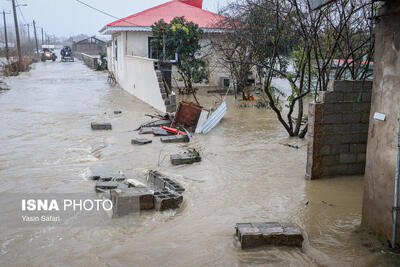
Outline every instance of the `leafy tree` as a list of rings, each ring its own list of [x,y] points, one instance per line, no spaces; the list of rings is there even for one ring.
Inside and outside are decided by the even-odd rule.
[[[201,48],[200,40],[202,39],[203,31],[197,24],[188,21],[183,17],[176,17],[168,24],[162,19],[154,24],[152,26],[153,36],[155,37],[152,42],[152,47],[159,51],[164,51],[164,42],[165,44],[165,52],[158,53],[159,60],[175,58],[176,53],[178,55],[178,59],[176,65],[180,76],[189,92],[192,92],[198,104],[198,102],[192,85],[196,83],[208,82],[208,72],[206,66],[206,62],[200,52]]]

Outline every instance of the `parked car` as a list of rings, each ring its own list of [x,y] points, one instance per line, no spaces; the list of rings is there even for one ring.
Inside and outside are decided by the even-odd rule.
[[[64,48],[62,49],[60,53],[61,53],[61,61],[64,62],[74,62],[74,58],[72,53],[72,49],[68,46],[64,46]]]

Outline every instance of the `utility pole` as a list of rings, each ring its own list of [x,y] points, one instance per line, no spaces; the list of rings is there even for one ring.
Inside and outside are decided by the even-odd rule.
[[[7,30],[6,19],[5,17],[6,13],[3,8],[3,16],[4,26],[5,40],[5,44],[6,56],[8,63],[9,61],[9,52],[8,41]]]
[[[38,58],[39,56],[39,49],[37,35],[36,28],[36,24],[34,19],[33,22],[34,32],[36,47],[36,51]]]
[[[27,26],[28,30],[28,42],[32,41],[31,40],[30,35],[30,24],[29,23],[24,25]]]
[[[42,27],[41,29],[41,38],[42,36],[41,41],[42,39],[41,43],[43,46],[44,42],[44,31]]]
[[[14,17],[15,30],[16,34],[16,39],[18,55],[18,61],[21,66],[22,63],[22,54],[20,40],[19,31],[17,15],[16,8],[15,0],[12,0],[13,13]]]

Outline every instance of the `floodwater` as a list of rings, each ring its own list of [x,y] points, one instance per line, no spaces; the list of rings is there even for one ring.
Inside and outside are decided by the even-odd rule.
[[[202,152],[203,162],[194,165],[174,167],[168,162],[168,155],[173,152],[183,151],[186,146],[173,144],[164,145],[154,136],[152,144],[145,146],[132,146],[129,141],[138,135],[133,129],[146,120],[144,113],[154,113],[154,109],[122,90],[106,84],[106,73],[89,70],[79,62],[71,63],[48,62],[35,64],[31,72],[5,79],[11,90],[0,93],[0,193],[57,192],[93,192],[95,184],[87,179],[88,167],[96,165],[108,164],[129,173],[143,173],[149,169],[158,169],[172,176],[186,187],[184,204],[179,210],[160,213],[146,212],[131,218],[123,218],[114,225],[103,227],[50,227],[36,228],[0,227],[0,265],[59,266],[67,265],[88,266],[206,266],[214,265],[233,266],[251,265],[294,266],[362,266],[374,264],[380,255],[362,244],[355,232],[361,221],[363,177],[346,177],[311,182],[304,179],[306,159],[306,144],[304,140],[289,139],[271,111],[254,108],[241,108],[228,96],[228,114],[218,127],[207,136],[197,136],[191,145]],[[234,240],[234,227],[237,222],[288,221],[297,224],[306,234],[303,248],[272,247],[241,251]],[[90,122],[106,120],[113,124],[113,130],[105,132],[90,131]],[[287,143],[300,145],[298,150],[282,145]],[[218,98],[210,97],[201,101],[211,103]],[[6,212],[0,206],[0,216],[9,216]],[[114,115],[113,110],[122,110],[122,115]]]

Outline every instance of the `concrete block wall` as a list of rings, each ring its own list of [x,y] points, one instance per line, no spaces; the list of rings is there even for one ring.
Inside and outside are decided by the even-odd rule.
[[[92,56],[82,53],[74,53],[74,56],[79,59],[83,61],[89,68],[96,70],[98,69],[98,56]]]
[[[177,108],[176,97],[176,95],[172,92],[169,96],[168,94],[164,84],[164,82],[162,78],[162,72],[160,69],[159,71],[158,62],[155,62],[155,69],[159,86],[161,95],[164,102],[166,108],[166,112],[175,112]]]
[[[325,177],[347,175],[363,174],[365,170],[366,154],[371,103],[371,99],[372,81],[365,81],[364,86],[363,93],[359,102],[358,99],[363,83],[362,81],[332,81],[328,90],[329,91],[321,92],[319,103],[311,103],[309,109],[308,144],[306,175],[306,179],[317,179]]]

